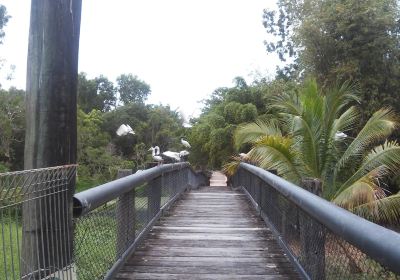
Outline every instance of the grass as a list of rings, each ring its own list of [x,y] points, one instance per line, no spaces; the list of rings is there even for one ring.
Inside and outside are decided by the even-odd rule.
[[[76,226],[75,233],[75,263],[77,270],[78,279],[88,280],[97,279],[102,279],[105,273],[114,263],[116,259],[116,222],[113,215],[108,211],[98,211],[79,220]]]
[[[19,274],[20,270],[19,263],[19,250],[17,250],[21,247],[22,233],[22,228],[20,223],[17,223],[10,219],[2,215],[2,219],[0,225],[0,275],[4,276],[7,279],[19,279]],[[5,256],[3,255],[5,251]]]
[[[116,205],[116,199],[84,216],[76,221],[74,241],[75,243],[75,266],[78,279],[89,280],[98,279],[102,279],[107,271],[112,267],[116,260],[117,220],[115,217]],[[7,212],[0,210],[0,280],[3,276],[7,279],[19,279],[19,261],[20,257],[18,252],[21,248],[22,238],[22,229],[20,221],[21,217],[17,213],[11,212],[14,208],[9,208]],[[148,199],[145,195],[145,186],[141,186],[138,190],[135,200],[137,220],[136,221],[136,233],[141,232],[148,222],[147,209],[147,203]],[[169,200],[169,196],[161,196],[161,206]],[[89,184],[79,186],[81,190]]]
[[[95,179],[87,178],[78,178],[75,188],[75,193],[78,193],[91,188],[99,185],[103,183],[105,182],[103,182]]]

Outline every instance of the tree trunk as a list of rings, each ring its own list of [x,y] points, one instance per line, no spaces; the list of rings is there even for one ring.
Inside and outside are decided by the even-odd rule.
[[[29,37],[26,95],[26,111],[27,119],[24,162],[24,168],[29,169],[71,164],[76,162],[77,128],[76,119],[78,56],[81,9],[81,0],[32,0]],[[23,235],[21,273],[25,276],[36,271],[29,279],[39,279],[43,276],[63,268],[71,263],[72,255],[72,196],[74,192],[74,182],[70,185],[67,193],[49,195],[49,184],[44,188],[44,181],[51,180],[47,178],[42,182],[38,182],[27,197],[29,201],[23,204]]]

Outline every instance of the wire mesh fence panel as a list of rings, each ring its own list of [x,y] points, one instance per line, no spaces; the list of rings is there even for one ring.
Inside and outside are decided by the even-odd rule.
[[[237,172],[232,179],[233,185],[243,187],[260,209],[261,214],[268,224],[284,243],[290,254],[311,279],[400,279],[399,275],[385,267],[369,256],[360,248],[353,245],[308,214],[297,205],[284,196],[284,194],[280,192],[256,175],[242,168]]]
[[[78,220],[75,225],[75,246],[74,255],[75,263],[78,279],[86,280],[101,279],[104,277],[105,273],[114,263],[117,258],[116,239],[117,241],[117,222],[116,215],[117,201],[113,200],[102,206],[92,211]]]
[[[75,220],[75,263],[78,279],[89,280],[102,279],[109,274],[114,265],[119,259],[123,258],[126,251],[130,250],[131,246],[147,232],[154,221],[161,214],[161,209],[176,198],[186,189],[189,184],[189,180],[188,172],[193,172],[188,167],[161,173],[157,176],[144,183],[134,186],[128,191],[119,196],[117,199],[112,200],[82,216]],[[194,180],[196,184],[199,184],[198,180]],[[136,177],[132,174],[131,179]]]
[[[147,225],[150,220],[150,216],[148,212],[149,207],[148,202],[148,192],[149,194],[148,184],[144,184],[139,187],[135,189],[135,211],[136,217],[135,215],[136,225],[136,236],[138,236],[143,230]]]
[[[5,173],[0,174],[0,273],[1,279],[39,279],[47,277],[56,277],[64,279],[73,279],[72,250],[72,206],[71,202],[72,194],[72,185],[75,177],[76,165],[63,166]]]

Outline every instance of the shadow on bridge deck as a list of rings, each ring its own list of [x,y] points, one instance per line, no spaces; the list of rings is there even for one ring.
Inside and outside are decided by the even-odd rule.
[[[191,191],[183,196],[170,211],[168,216],[164,216],[154,227],[142,245],[135,252],[119,272],[115,279],[299,279],[299,276],[279,246],[271,232],[257,215],[244,194],[232,191],[227,186],[213,186]]]

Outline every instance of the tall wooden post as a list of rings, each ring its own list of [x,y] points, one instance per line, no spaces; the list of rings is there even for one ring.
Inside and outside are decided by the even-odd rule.
[[[81,0],[31,0],[31,11],[27,71],[26,98],[26,113],[27,117],[26,128],[24,168],[29,169],[38,168],[76,163],[77,129],[76,121],[78,57],[81,9]],[[21,270],[21,275],[33,279],[39,279],[57,269],[61,269],[71,263],[72,256],[64,252],[72,252],[72,196],[74,192],[73,182],[67,194],[49,201],[46,193],[32,194],[23,206],[23,234]],[[65,216],[65,221],[57,223],[54,213],[58,212]],[[43,184],[38,183],[36,188],[41,190]]]

